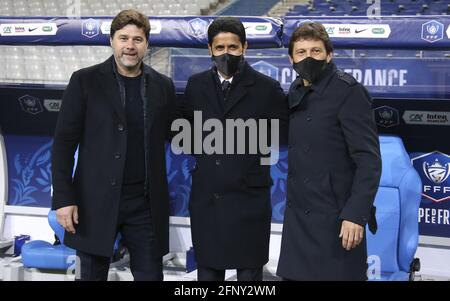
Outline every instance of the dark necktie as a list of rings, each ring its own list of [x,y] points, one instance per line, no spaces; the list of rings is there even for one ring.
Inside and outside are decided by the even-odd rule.
[[[229,81],[225,80],[224,80],[221,85],[222,86],[222,90],[224,98],[224,100],[226,100],[228,92],[229,92],[231,84]]]

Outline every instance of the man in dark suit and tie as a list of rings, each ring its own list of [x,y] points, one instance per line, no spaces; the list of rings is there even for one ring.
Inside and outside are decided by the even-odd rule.
[[[231,17],[217,18],[208,28],[208,47],[212,58],[213,68],[192,76],[188,81],[182,105],[185,117],[192,122],[195,111],[201,113],[204,120],[220,120],[223,125],[223,132],[219,136],[224,138],[222,150],[212,152],[204,151],[195,154],[196,166],[192,172],[192,187],[189,207],[191,219],[192,239],[198,265],[198,280],[208,280],[219,281],[224,280],[226,269],[237,269],[237,280],[262,280],[263,265],[268,262],[271,216],[270,190],[272,183],[269,166],[261,163],[262,155],[260,151],[254,152],[248,151],[256,148],[256,136],[248,127],[244,136],[234,135],[233,139],[227,139],[231,133],[229,127],[225,126],[227,122],[240,120],[247,125],[256,124],[261,138],[261,134],[267,138],[274,138],[273,127],[263,131],[260,125],[262,120],[278,120],[280,128],[286,128],[287,118],[287,105],[284,94],[278,82],[269,77],[254,70],[244,59],[247,46],[245,30],[241,21]],[[241,147],[247,151],[243,152],[235,151]]]

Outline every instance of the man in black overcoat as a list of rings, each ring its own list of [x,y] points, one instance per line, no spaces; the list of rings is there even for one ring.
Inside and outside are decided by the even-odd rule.
[[[332,60],[333,48],[324,26],[318,23],[305,22],[292,35],[289,48],[289,55],[295,69],[300,75],[291,85],[288,97],[290,111],[289,128],[289,142],[287,196],[280,255],[277,274],[285,279],[294,280],[366,280],[367,258],[365,227],[368,223],[371,231],[375,231],[376,226],[373,204],[381,174],[381,161],[378,137],[372,111],[372,102],[367,90],[351,76],[337,69]]]
[[[278,82],[269,77],[254,70],[244,59],[247,44],[244,26],[237,18],[217,18],[208,28],[208,45],[214,66],[210,69],[194,75],[188,80],[183,105],[185,117],[192,122],[195,114],[201,114],[204,125],[215,120],[223,125],[222,129],[209,128],[203,135],[205,139],[203,146],[210,144],[205,142],[214,129],[216,137],[221,136],[212,145],[214,150],[210,151],[193,139],[193,148],[196,164],[192,174],[192,187],[189,205],[192,239],[198,266],[198,280],[224,280],[226,269],[237,269],[237,280],[262,280],[263,267],[268,261],[271,220],[271,189],[270,162],[263,162],[271,156],[259,147],[266,137],[273,145],[281,143],[278,130],[286,126],[287,118],[287,106],[284,94]],[[250,127],[245,129],[243,125],[237,126],[236,131],[226,126],[229,121],[239,123],[239,119]],[[235,131],[233,139],[226,139],[231,131]],[[245,136],[239,137],[239,130],[245,130]],[[268,126],[264,130],[264,119]],[[219,145],[222,138],[223,144]]]
[[[74,72],[64,94],[55,132],[52,154],[53,208],[57,210],[57,220],[66,230],[64,244],[77,250],[77,278],[81,280],[106,280],[114,242],[119,232],[130,253],[131,270],[135,280],[163,280],[162,257],[169,251],[169,206],[165,159],[165,144],[176,107],[174,86],[171,80],[142,62],[148,46],[150,25],[147,17],[134,10],[127,10],[120,13],[112,20],[110,41],[114,54],[103,63]],[[78,162],[73,176],[74,154],[78,147]]]

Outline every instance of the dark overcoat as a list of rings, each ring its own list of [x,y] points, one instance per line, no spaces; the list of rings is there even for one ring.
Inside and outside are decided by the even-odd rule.
[[[197,165],[192,172],[192,187],[189,206],[191,221],[192,239],[197,261],[200,266],[218,269],[245,268],[255,268],[263,266],[268,260],[271,219],[271,185],[270,166],[261,164],[261,152],[252,155],[248,146],[252,143],[250,137],[257,139],[253,134],[247,132],[244,141],[237,141],[237,132],[233,142],[235,146],[234,154],[208,154],[204,153],[195,155]],[[223,137],[227,136],[226,119],[247,121],[253,119],[259,126],[261,120],[278,119],[280,128],[287,127],[287,106],[285,96],[278,82],[256,71],[246,63],[240,68],[239,74],[235,75],[227,99],[223,100],[216,71],[213,69],[191,76],[186,87],[183,112],[191,120],[194,111],[202,111],[203,122],[212,118],[220,120],[224,126]],[[244,142],[246,146],[245,154],[237,154],[236,144]],[[224,139],[224,149],[228,148],[230,140]],[[203,138],[209,133],[205,132]]]
[[[304,87],[299,77],[291,86],[289,96],[290,117],[289,122],[287,200],[283,228],[281,248],[277,274],[285,278],[295,280],[365,280],[367,265],[367,255],[365,238],[354,250],[346,251],[343,247],[339,236],[342,220],[347,220],[364,226],[369,222],[374,223],[374,215],[373,204],[381,173],[381,162],[378,137],[371,107],[371,99],[364,87],[351,76],[337,69],[331,61],[318,81],[308,88]]]
[[[124,107],[124,99],[116,77],[114,57],[110,57],[106,62],[73,73],[65,92],[55,131],[52,154],[53,210],[70,205],[77,205],[79,212],[79,223],[76,227],[76,234],[66,233],[64,241],[67,246],[95,255],[112,256],[113,246],[116,234],[122,183],[127,147],[127,126]],[[148,66],[143,65],[143,99],[146,178],[145,194],[150,203],[152,228],[154,232],[155,256],[162,256],[169,251],[169,200],[165,158],[165,144],[176,108],[174,87],[171,80]],[[74,153],[79,146],[77,167],[73,178]]]

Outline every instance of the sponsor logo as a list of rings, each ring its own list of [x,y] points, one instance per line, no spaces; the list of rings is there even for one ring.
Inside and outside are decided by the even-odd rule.
[[[150,34],[160,34],[162,29],[162,26],[160,21],[158,20],[150,20]]]
[[[100,30],[102,34],[106,35],[110,35],[110,30],[112,21],[105,21],[107,22],[102,22],[101,27],[100,25]]]
[[[19,102],[21,107],[24,112],[29,113],[35,115],[40,113],[43,112],[43,108],[39,100],[39,98],[32,96],[28,95],[24,95],[18,99]]]
[[[334,33],[334,27],[326,27],[326,31],[328,35],[333,35]]]
[[[98,35],[99,33],[99,21],[91,18],[86,20],[85,19],[82,23],[82,26],[81,31],[82,35],[90,39]]]
[[[11,28],[12,27],[8,26],[3,28],[3,33],[6,34],[11,34],[12,33]]]
[[[423,118],[422,119],[423,115],[424,114],[411,114],[409,117],[409,121],[416,122],[422,122]]]
[[[21,26],[17,26],[14,28],[14,32],[17,33],[21,33],[26,31],[25,28],[26,27]]]
[[[431,164],[427,162],[423,162],[423,170],[427,178],[437,184],[440,184],[445,181],[448,177],[450,173],[450,163],[446,163],[444,166],[440,163],[438,159],[434,159],[436,160]]]
[[[265,23],[259,22],[243,22],[244,27],[246,31],[246,34],[251,35],[257,35],[268,34],[271,32],[272,28],[272,24],[268,22],[263,22]]]
[[[365,25],[357,24],[323,24],[327,32],[330,37],[345,38],[388,38],[391,32],[389,24],[363,24]]]
[[[51,35],[55,35],[58,29],[55,23],[24,23],[22,24],[0,24],[0,35],[5,36],[32,36]]]
[[[444,112],[422,111],[405,111],[402,117],[406,124],[410,124],[433,125],[445,125],[450,126],[450,112]]]
[[[355,33],[357,34],[365,31],[369,29],[367,27],[366,29],[362,29],[362,30],[355,29]]]
[[[53,112],[58,112],[60,111],[61,103],[62,105],[62,100],[58,99],[44,99],[44,107],[48,110],[46,111]]]
[[[385,33],[385,29],[383,28],[372,28],[372,33],[375,34],[383,34]]]
[[[421,37],[424,40],[428,42],[433,43],[442,39],[443,39],[444,29],[444,25],[438,21],[432,20],[422,24],[422,28]]]
[[[279,72],[279,68],[267,62],[263,61],[259,61],[251,65],[255,70],[268,76],[278,81],[279,75],[278,77]]]
[[[339,27],[338,29],[338,33],[340,34],[344,34],[346,35],[351,33],[351,29],[348,27]]]
[[[423,203],[422,206],[419,210],[419,215],[418,217],[419,223],[431,224],[444,225],[450,225],[450,211],[445,209],[431,208],[425,207]]]
[[[399,123],[399,114],[397,109],[387,106],[382,106],[374,109],[375,114],[375,118],[376,124],[382,127],[388,128],[389,127],[397,126]]]
[[[209,23],[208,22],[204,20],[199,18],[194,18],[196,19],[189,20],[188,23],[188,32],[193,36],[199,38],[205,36],[206,34]]]
[[[439,151],[435,151],[414,158],[411,160],[415,168],[421,177],[423,188],[422,195],[428,199],[432,200],[434,202],[441,202],[450,199],[450,185],[449,181],[450,169],[450,156]]]

